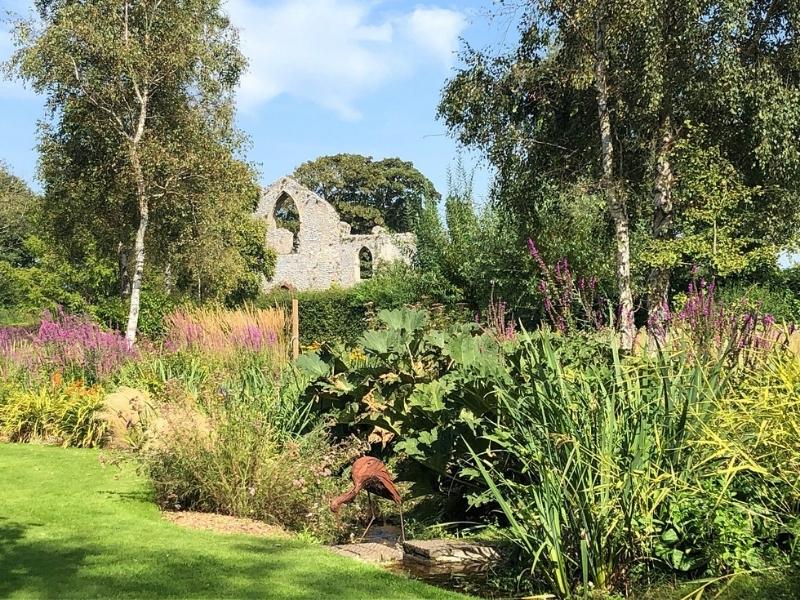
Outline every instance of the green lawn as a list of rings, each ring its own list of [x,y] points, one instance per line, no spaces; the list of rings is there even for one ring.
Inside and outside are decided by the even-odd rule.
[[[800,575],[791,571],[769,571],[756,575],[742,574],[720,582],[717,586],[707,588],[700,598],[704,600],[796,600],[800,597]],[[642,593],[638,596],[639,600],[694,600],[700,587],[699,583],[685,583],[677,586],[661,585]]]
[[[462,597],[333,555],[323,548],[291,540],[218,534],[181,528],[162,519],[149,497],[144,481],[136,475],[131,465],[101,467],[97,451],[0,444],[0,597],[51,597],[56,598],[119,597],[254,597],[274,599],[386,599],[457,598]]]

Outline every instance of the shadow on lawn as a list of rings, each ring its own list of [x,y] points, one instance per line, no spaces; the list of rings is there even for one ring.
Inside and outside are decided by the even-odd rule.
[[[153,491],[148,488],[144,488],[139,490],[126,492],[106,490],[100,490],[96,493],[107,496],[111,500],[126,502],[130,502],[138,504],[145,503],[155,503]]]
[[[77,573],[78,569],[87,556],[87,552],[83,548],[53,546],[47,542],[32,542],[26,539],[30,530],[41,525],[14,523],[0,517],[0,583],[0,597],[6,597],[19,590],[25,590],[43,596],[53,596],[53,586],[55,582],[71,580]]]
[[[229,559],[216,555],[213,548],[194,550],[173,547],[147,550],[147,539],[137,548],[110,547],[94,544],[80,538],[58,539],[41,539],[31,535],[35,525],[0,521],[0,598],[17,593],[26,596],[54,598],[121,597],[143,598],[154,597],[255,597],[276,599],[365,599],[379,596],[389,599],[421,598],[418,588],[413,591],[385,572],[343,569],[341,561],[309,558],[308,547],[294,541],[270,540],[227,541],[228,549],[236,550],[237,559]]]

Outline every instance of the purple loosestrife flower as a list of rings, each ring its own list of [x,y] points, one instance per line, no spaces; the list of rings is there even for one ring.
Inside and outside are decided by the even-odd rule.
[[[104,330],[98,325],[84,318],[68,315],[59,309],[55,316],[49,312],[44,313],[37,332],[16,338],[24,341],[24,351],[22,345],[9,359],[17,363],[19,367],[36,372],[69,372],[86,380],[95,381],[110,374],[124,362],[136,355],[135,351],[131,350],[121,334]]]
[[[487,332],[499,340],[509,340],[514,338],[516,334],[516,326],[513,318],[509,318],[508,311],[508,306],[506,302],[502,300],[495,301],[493,293],[485,312],[486,318],[484,323],[478,322],[479,325]]]
[[[588,279],[582,277],[576,278],[566,257],[559,259],[551,270],[544,261],[538,248],[533,240],[528,239],[528,250],[539,268],[542,276],[537,286],[541,295],[546,318],[556,330],[565,333],[574,328],[585,326],[596,329],[604,328],[604,320],[597,306],[599,300],[596,294],[597,279],[593,276]]]
[[[247,324],[242,332],[240,333],[239,342],[244,349],[255,351],[261,350],[262,346],[263,336],[261,330],[255,325],[251,324]]]
[[[688,296],[683,308],[671,322],[671,326],[676,326],[687,334],[693,345],[693,355],[720,355],[724,352],[728,352],[727,359],[735,364],[742,359],[748,361],[755,357],[750,350],[768,350],[780,343],[785,343],[788,337],[778,335],[774,330],[775,319],[773,315],[761,313],[762,303],[756,303],[754,307],[746,298],[726,306],[716,300],[717,281],[701,279],[688,284]],[[693,276],[698,271],[693,268]]]
[[[528,239],[528,248],[531,256],[537,264],[541,270],[543,274],[549,274],[549,269],[546,264],[542,258],[540,253],[535,243],[532,239]]]

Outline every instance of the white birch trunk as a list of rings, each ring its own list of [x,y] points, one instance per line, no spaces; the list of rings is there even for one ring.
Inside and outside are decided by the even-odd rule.
[[[657,241],[669,239],[672,233],[673,209],[672,193],[674,182],[674,176],[669,154],[673,144],[673,134],[669,117],[665,117],[660,132],[653,183],[652,197],[654,211],[653,215],[652,232],[653,239]],[[662,324],[666,316],[670,279],[670,271],[668,267],[662,266],[655,266],[652,271],[650,277],[648,304],[648,310],[651,317],[656,319]]]
[[[138,328],[138,323],[140,311],[141,293],[145,261],[145,240],[149,219],[149,208],[146,201],[140,206],[139,224],[134,245],[134,268],[133,277],[131,282],[130,305],[125,338],[130,346],[135,345]]]
[[[613,179],[613,152],[612,129],[608,105],[607,58],[605,39],[606,33],[602,13],[597,20],[595,35],[595,83],[597,97],[601,150],[601,184],[611,218],[614,224],[616,247],[616,270],[619,299],[619,320],[618,325],[621,346],[625,351],[632,348],[635,336],[635,330],[630,272],[630,241],[628,217],[624,199],[615,188]],[[601,3],[600,11],[604,8]]]
[[[139,153],[139,144],[144,133],[147,114],[148,91],[146,86],[143,91],[134,83],[135,92],[140,105],[139,117],[136,130],[129,143],[129,155],[136,186],[136,193],[139,210],[139,223],[134,244],[134,270],[131,284],[130,305],[125,338],[132,347],[136,341],[140,309],[141,293],[145,261],[145,241],[149,220],[149,204],[144,175]]]

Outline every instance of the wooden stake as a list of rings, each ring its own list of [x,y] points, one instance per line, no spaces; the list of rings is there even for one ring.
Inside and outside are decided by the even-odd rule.
[[[299,305],[297,297],[292,297],[292,351],[293,359],[297,359],[300,353],[299,326]]]

